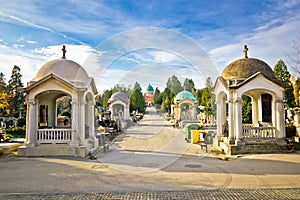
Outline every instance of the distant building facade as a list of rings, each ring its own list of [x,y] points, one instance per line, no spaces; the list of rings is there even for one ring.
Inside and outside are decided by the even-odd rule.
[[[149,106],[152,104],[153,100],[153,96],[154,90],[152,86],[150,84],[150,82],[146,89],[146,93],[145,91],[144,96],[145,104]]]

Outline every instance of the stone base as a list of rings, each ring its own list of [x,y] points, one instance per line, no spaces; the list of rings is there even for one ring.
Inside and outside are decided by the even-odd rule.
[[[39,156],[69,156],[86,157],[89,153],[89,151],[83,146],[76,147],[64,146],[54,146],[46,145],[43,145],[35,147],[30,147],[22,146],[19,148],[18,149],[18,156],[22,156],[20,157],[26,156],[30,156],[28,157],[34,156],[32,157]]]
[[[220,143],[220,146],[223,147],[225,153],[228,154],[233,155],[249,153],[282,153],[293,152],[293,145],[291,144],[287,144],[287,142],[283,139],[279,139],[267,140],[261,139],[259,140],[244,140],[235,144],[230,144],[223,142]]]

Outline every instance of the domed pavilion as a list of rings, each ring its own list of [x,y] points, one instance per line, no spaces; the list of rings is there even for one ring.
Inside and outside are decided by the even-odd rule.
[[[175,96],[174,101],[174,111],[175,123],[179,122],[182,124],[179,126],[182,126],[187,123],[192,123],[196,121],[196,107],[197,101],[196,99],[191,92],[187,91],[181,91]]]
[[[87,155],[98,147],[98,142],[95,136],[94,123],[94,104],[94,97],[97,93],[93,78],[89,77],[84,68],[77,63],[65,58],[66,49],[64,45],[63,50],[63,57],[60,59],[56,59],[48,62],[41,67],[34,78],[28,83],[25,89],[26,93],[27,112],[26,137],[25,146],[19,148],[19,156],[55,156],[59,155],[70,156],[81,156],[83,157]],[[69,112],[71,116],[69,123],[61,125],[58,120],[60,112],[58,105],[59,100],[64,97],[70,99],[71,106]]]
[[[128,96],[125,93],[121,92],[117,92],[113,94],[108,101],[109,107],[110,112],[111,110],[111,115],[113,119],[128,120],[130,116],[129,110],[130,106],[130,100]]]
[[[273,71],[268,64],[261,60],[253,58],[248,58],[247,52],[248,50],[246,44],[244,48],[245,57],[237,60],[228,65],[217,80],[214,89],[214,93],[216,97],[217,111],[217,134],[220,140],[224,140],[229,152],[234,153],[243,153],[249,151],[253,152],[262,151],[273,151],[264,147],[260,150],[254,148],[254,145],[250,148],[248,144],[254,141],[259,145],[259,141],[263,144],[267,141],[272,141],[277,144],[279,140],[285,138],[285,130],[284,99],[285,89],[288,87],[276,78]],[[245,96],[251,97],[252,115],[251,123],[246,124],[242,122],[243,111],[242,110],[243,98]]]

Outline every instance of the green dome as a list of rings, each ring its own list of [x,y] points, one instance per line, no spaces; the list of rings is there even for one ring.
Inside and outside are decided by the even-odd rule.
[[[176,103],[185,99],[188,99],[192,101],[197,102],[196,98],[195,98],[191,92],[187,91],[183,91],[179,92],[176,96],[174,100],[175,102]]]
[[[154,92],[154,91],[153,87],[149,84],[146,89],[147,92]]]

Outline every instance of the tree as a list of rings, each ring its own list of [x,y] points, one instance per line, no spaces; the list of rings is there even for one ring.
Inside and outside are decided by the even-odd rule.
[[[132,94],[130,97],[130,109],[131,111],[138,110],[139,112],[143,112],[145,109],[145,102],[144,97],[142,92],[142,88],[140,87],[139,83],[136,82],[133,89]]]
[[[16,64],[13,68],[11,78],[9,81],[8,86],[9,101],[10,107],[10,114],[11,116],[18,117],[20,111],[25,110],[25,104],[24,106],[25,99],[25,95],[23,91],[21,89],[23,86],[23,84],[21,80],[22,76],[20,72],[20,69]]]
[[[167,88],[169,88],[172,92],[172,93],[176,95],[178,93],[183,90],[183,89],[180,82],[176,76],[174,74],[172,77],[168,79],[167,84]]]
[[[184,90],[191,92],[193,91],[194,87],[194,83],[192,79],[190,79],[186,78],[183,85]]]
[[[102,97],[101,100],[102,98],[102,103],[101,103],[103,107],[108,107],[108,101],[110,97],[111,97],[113,93],[112,89],[108,90],[105,90],[103,94],[102,93]]]
[[[251,98],[248,96],[243,96],[242,99],[243,97],[242,112],[242,123],[245,123],[252,124],[252,111]]]
[[[9,102],[8,102],[9,100],[7,90],[7,86],[5,80],[5,76],[1,71],[0,76],[0,116],[4,116],[8,114],[9,108]]]
[[[171,107],[171,102],[169,98],[170,97],[166,97],[166,98],[162,104],[162,107],[163,111],[167,111],[169,114]]]
[[[164,91],[162,92],[160,96],[162,97],[160,97],[162,101],[162,103],[167,99],[165,98],[169,98],[170,103],[172,103],[175,96],[175,95],[171,90],[170,88],[166,87]]]
[[[203,89],[197,89],[195,90],[194,90],[193,94],[197,100],[198,104],[199,107],[201,105],[201,101],[202,97]]]
[[[290,79],[291,75],[288,70],[286,65],[283,60],[279,60],[275,66],[273,72],[274,70],[274,73],[275,77],[284,82],[285,83],[290,84]]]
[[[162,99],[160,90],[158,88],[157,86],[154,92],[153,98],[154,102],[154,104],[160,104],[161,106],[162,102]]]
[[[204,112],[206,116],[210,116],[215,115],[216,108],[215,101],[212,94],[213,87],[212,86],[212,82],[210,77],[209,76],[206,80],[206,87],[202,90],[201,101],[200,105],[204,106]]]
[[[274,74],[276,78],[287,84],[291,86],[291,84],[290,79],[291,75],[288,70],[286,65],[285,64],[283,60],[279,60],[275,66],[274,69]],[[289,89],[288,88],[285,92],[285,98],[286,102],[285,105],[287,108],[291,108],[295,106],[295,100],[293,92],[293,88]]]
[[[211,78],[212,77],[208,77],[206,80],[206,89],[207,87],[210,92],[211,93],[213,89],[213,84]]]

